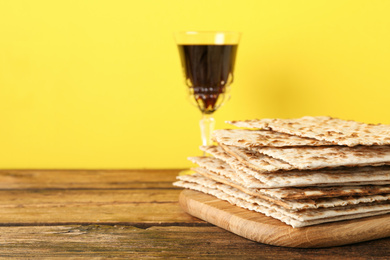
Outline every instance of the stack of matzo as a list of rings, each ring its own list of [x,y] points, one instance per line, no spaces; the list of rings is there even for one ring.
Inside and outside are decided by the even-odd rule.
[[[390,125],[373,125],[326,117],[305,117],[296,119],[272,119],[233,121],[227,123],[247,129],[214,130],[213,137],[219,146],[203,146],[201,149],[213,157],[189,157],[191,161],[200,166],[193,169],[196,173],[192,175],[178,176],[178,180],[174,185],[207,193],[237,206],[262,213],[294,227],[301,227],[323,223],[378,215],[390,213]]]

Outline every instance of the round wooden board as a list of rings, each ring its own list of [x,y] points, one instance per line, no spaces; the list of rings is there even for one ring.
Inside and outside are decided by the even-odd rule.
[[[192,215],[248,239],[262,243],[279,246],[302,248],[315,248],[337,246],[367,241],[386,237],[390,237],[390,214],[351,220],[335,222],[300,228],[293,228],[277,220],[259,213],[251,211],[238,207],[209,195],[195,191],[186,189],[181,192],[179,199],[179,203],[183,210]]]

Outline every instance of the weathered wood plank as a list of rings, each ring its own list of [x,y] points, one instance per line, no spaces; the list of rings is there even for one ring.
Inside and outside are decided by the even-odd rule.
[[[29,225],[33,224],[42,225],[49,225],[65,223],[134,223],[204,223],[204,222],[185,213],[181,209],[178,204],[178,197],[181,190],[171,189],[150,189],[110,190],[0,190],[0,225],[13,225],[18,224]]]
[[[268,259],[323,259],[333,258],[344,259],[386,259],[390,253],[390,239],[384,239],[347,246],[322,249],[296,249],[270,246],[253,242],[206,223],[183,212],[177,203],[181,189],[173,187],[172,183],[179,170],[36,170],[0,170],[0,257],[9,257],[14,256],[24,259],[33,258],[73,257],[78,258],[161,258],[217,258],[224,259],[228,258],[251,259],[257,258]]]
[[[149,258],[153,257],[160,258],[210,258],[229,259],[233,258],[246,259],[319,259],[374,259],[386,259],[390,254],[390,239],[383,239],[354,245],[321,249],[299,249],[278,247],[261,244],[240,237],[216,227],[154,227],[143,229],[128,226],[92,225],[87,226],[15,227],[0,227],[0,257],[15,257],[28,258],[32,256],[37,257],[68,257],[103,258],[112,257],[125,258]]]
[[[173,188],[172,183],[180,170],[0,170],[0,190],[3,189],[103,189],[126,188]]]

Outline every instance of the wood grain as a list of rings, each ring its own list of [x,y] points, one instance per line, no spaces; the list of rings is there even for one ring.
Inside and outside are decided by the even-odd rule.
[[[179,227],[175,226],[140,228],[131,226],[113,225],[70,225],[64,226],[12,227],[0,227],[0,258],[18,257],[23,259],[40,258],[67,257],[76,257],[77,259],[90,258],[104,259],[109,258],[143,259],[147,258],[170,259],[174,258],[197,259],[309,259],[387,259],[390,254],[390,238],[347,246],[319,249],[302,249],[271,246],[254,242],[228,232],[217,227]]]
[[[27,225],[36,224],[43,225],[64,224],[117,223],[135,223],[139,222],[146,223],[195,223],[203,222],[183,212],[178,205],[178,198],[180,190],[173,189],[169,190],[164,189],[158,190],[130,189],[132,190],[22,190],[4,190],[0,191],[0,225],[8,225],[12,224]]]
[[[181,170],[0,170],[0,189],[84,189],[106,189],[129,188],[135,188],[139,189],[144,188],[173,188],[172,183]]]
[[[259,242],[272,245],[281,246],[303,248],[313,248],[337,246],[361,242],[390,236],[390,214],[347,221],[342,221],[317,225],[301,228],[293,228],[277,220],[259,213],[234,206],[229,203],[203,193],[191,190],[184,190],[180,195],[180,204],[183,209],[190,214],[246,238]]]
[[[55,258],[96,259],[116,258],[123,259],[147,259],[151,258],[164,259],[180,258],[193,259],[306,259],[387,259],[390,254],[390,239],[384,239],[346,246],[318,249],[302,249],[272,246],[255,242],[229,232],[188,214],[180,208],[178,200],[181,189],[171,186],[180,170],[0,170],[0,257],[5,258],[16,257],[21,260],[34,258],[51,259]]]

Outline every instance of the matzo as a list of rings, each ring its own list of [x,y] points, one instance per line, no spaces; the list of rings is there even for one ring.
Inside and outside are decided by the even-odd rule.
[[[375,202],[386,201],[390,199],[390,194],[384,195],[379,195],[359,196],[351,197],[331,198],[311,200],[309,199],[299,200],[283,199],[279,200],[269,196],[265,193],[254,193],[240,186],[238,186],[226,180],[222,182],[217,182],[211,179],[198,174],[181,176],[176,179],[188,182],[192,182],[211,188],[218,189],[228,194],[232,195],[238,190],[242,191],[241,198],[253,203],[256,203],[256,198],[268,201],[289,210],[296,211],[307,209],[327,208],[345,206]]]
[[[229,164],[233,162],[236,164],[240,162],[261,172],[273,172],[281,170],[290,170],[294,168],[290,165],[285,163],[278,159],[275,159],[266,155],[259,154],[258,152],[236,147],[231,147],[231,150],[237,154],[237,157],[228,154],[225,150],[221,148],[223,146],[201,146],[200,148],[201,150],[214,156],[219,159],[223,160]],[[251,158],[251,162],[248,161],[247,158]]]
[[[289,187],[312,186],[328,186],[351,185],[384,184],[388,184],[390,181],[390,166],[374,167],[339,168],[331,170],[297,171],[285,171],[274,173],[259,173],[248,168],[238,171],[233,170],[230,165],[219,159],[212,157],[191,157],[188,159],[206,169],[233,180],[243,186],[250,188],[272,188]]]
[[[290,119],[266,119],[237,121],[228,121],[227,123],[240,127],[270,130],[293,135],[315,139],[323,141],[332,142],[333,144],[350,146],[363,145],[390,145],[390,125],[376,124],[369,124],[329,117],[313,117],[307,116],[302,118]]]
[[[238,160],[243,164],[256,170],[260,172],[274,172],[282,170],[291,170],[295,168],[293,166],[281,160],[265,155],[260,154],[256,151],[246,149],[237,147],[220,145],[216,148],[221,153],[220,147],[222,147],[226,155],[229,154]],[[212,154],[213,154],[212,148],[205,148],[201,147],[201,149]]]
[[[252,191],[256,193],[257,192],[265,193],[273,197],[280,199],[314,199],[328,197],[337,197],[348,196],[365,195],[386,194],[390,193],[390,186],[382,185],[358,185],[354,186],[345,186],[323,187],[293,187],[285,188],[263,189],[253,189]]]
[[[228,164],[221,160],[213,157],[188,157],[189,160],[208,170],[223,176],[243,186],[246,186],[252,188],[262,188],[269,186],[260,181],[252,176],[245,174],[237,174]]]
[[[292,135],[271,131],[254,130],[238,129],[223,129],[219,130],[215,130],[212,134],[214,140],[219,143],[224,145],[228,145],[247,148],[261,146],[281,147],[290,146],[313,146],[332,145],[332,142],[320,141],[316,140],[316,139],[300,137]]]
[[[256,148],[252,148],[252,150],[271,157],[277,159],[281,160],[293,166],[294,168],[303,170],[330,167],[349,166],[386,165],[390,164],[390,146],[363,146],[347,147],[343,146],[319,147],[300,147],[278,148],[266,147]]]
[[[364,212],[360,212],[360,210],[349,209],[336,211],[334,210],[327,211],[326,209],[318,214],[314,213],[308,214],[308,220],[303,220],[303,215],[297,216],[299,215],[283,214],[283,210],[278,209],[278,206],[265,203],[263,205],[252,203],[240,198],[240,195],[233,196],[214,188],[205,187],[205,186],[194,183],[188,183],[182,182],[175,185],[195,190],[212,195],[218,198],[229,202],[234,205],[254,211],[259,212],[279,220],[294,227],[301,227],[323,223],[343,220],[350,219],[354,219],[363,217],[379,215],[388,213],[390,210],[385,208],[390,206],[387,204],[372,205],[372,207],[366,207]]]

